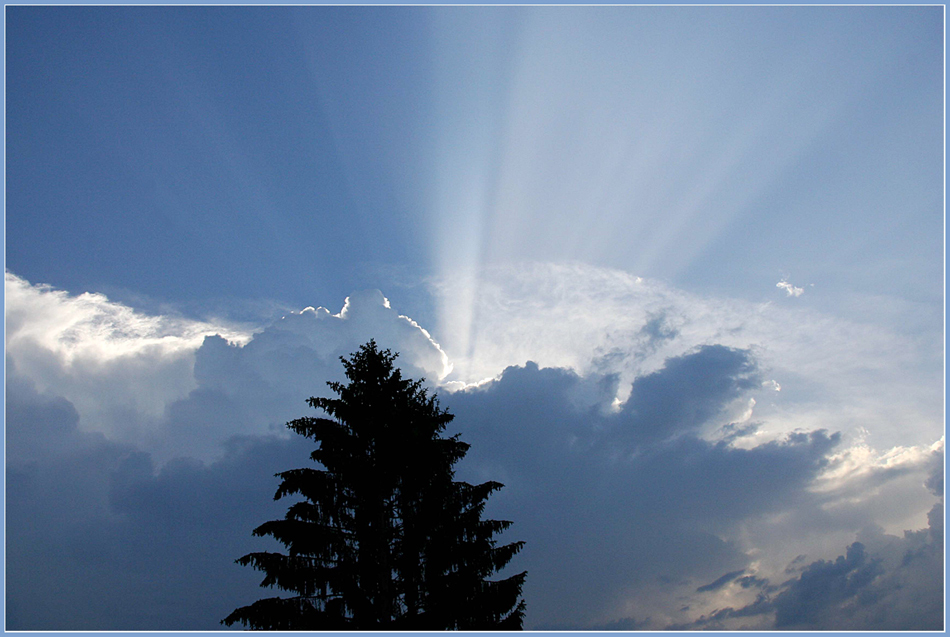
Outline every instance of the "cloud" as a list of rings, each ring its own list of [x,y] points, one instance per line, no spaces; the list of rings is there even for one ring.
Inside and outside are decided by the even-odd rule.
[[[590,398],[600,389],[601,401],[607,402],[617,379],[530,364],[509,368],[495,381],[444,397],[457,417],[452,426],[473,446],[459,473],[470,480],[496,478],[507,485],[490,505],[494,516],[516,520],[510,537],[528,541],[518,566],[531,572],[525,591],[530,603],[528,627],[540,629],[599,629],[623,624],[656,630],[688,623],[734,602],[737,609],[758,595],[775,592],[785,567],[805,550],[822,553],[872,527],[877,518],[892,524],[927,511],[934,499],[923,486],[942,466],[943,444],[882,452],[845,446],[842,435],[819,430],[792,432],[774,439],[757,435],[763,425],[752,420],[740,426],[733,420],[749,397],[775,392],[764,385],[752,351],[709,345],[667,360],[661,369],[635,379],[627,402],[618,410],[599,409]],[[775,627],[775,616],[755,613],[759,628]],[[752,622],[753,614],[746,609],[743,621]],[[867,491],[871,475],[877,489]]]
[[[698,587],[695,591],[700,593],[703,592],[712,591],[720,589],[731,582],[735,580],[745,573],[745,569],[740,569],[740,570],[727,573],[709,584]]]
[[[436,381],[447,373],[448,363],[445,354],[425,330],[409,318],[396,313],[380,291],[375,290],[349,295],[340,313],[334,314],[323,308],[308,308],[288,315],[259,332],[244,346],[233,346],[218,336],[207,337],[195,354],[194,377],[197,387],[186,396],[168,405],[163,440],[173,440],[178,447],[210,458],[223,436],[268,431],[283,432],[283,424],[301,414],[307,397],[327,395],[326,381],[344,379],[339,358],[350,354],[373,337],[383,347],[400,353],[398,362],[408,376]]]
[[[801,296],[804,292],[804,288],[795,287],[790,283],[783,279],[783,280],[777,283],[775,287],[785,290],[787,296],[792,297],[797,297]]]
[[[592,373],[618,376],[617,400],[623,402],[635,379],[659,369],[666,360],[708,344],[753,351],[765,381],[775,381],[782,391],[758,402],[755,410],[765,425],[764,434],[777,436],[802,428],[827,428],[854,437],[859,426],[869,431],[876,447],[929,444],[943,431],[942,324],[938,315],[932,323],[922,320],[931,310],[893,298],[850,298],[849,304],[861,309],[852,315],[830,314],[812,307],[790,306],[762,299],[717,297],[681,290],[660,281],[617,270],[576,263],[523,262],[484,268],[472,279],[450,277],[431,281],[432,294],[444,304],[472,297],[455,309],[471,308],[471,326],[463,342],[440,325],[432,332],[455,366],[446,379],[464,384],[495,377],[504,368],[533,361],[542,367],[570,368],[583,377]]]
[[[722,408],[747,390],[761,385],[761,380],[755,365],[748,352],[717,345],[702,346],[696,353],[667,360],[662,370],[637,378],[634,382],[629,396],[621,411],[629,419],[625,434],[640,442],[658,441],[682,431],[694,430],[709,422]]]
[[[293,313],[255,333],[169,315],[147,315],[97,294],[72,295],[6,274],[6,391],[8,628],[55,630],[106,630],[219,629],[218,621],[235,607],[258,598],[257,576],[233,564],[235,558],[258,547],[249,532],[260,523],[283,514],[283,506],[274,504],[275,472],[308,463],[307,441],[288,435],[282,424],[307,412],[304,398],[325,391],[325,381],[342,377],[338,356],[349,354],[371,337],[401,353],[399,361],[408,374],[436,379],[445,374],[446,356],[418,324],[396,312],[378,290],[352,294],[335,315],[320,307]]]
[[[854,536],[853,518],[823,511],[824,499],[809,490],[832,466],[842,436],[821,431],[801,432],[740,448],[720,437],[736,398],[761,391],[750,352],[709,347],[667,361],[663,368],[636,381],[624,408],[610,414],[573,398],[589,381],[570,371],[529,365],[507,369],[497,381],[444,398],[458,416],[453,425],[473,447],[460,473],[472,481],[492,476],[507,485],[492,504],[492,514],[517,521],[511,538],[528,540],[518,568],[528,568],[529,627],[542,629],[593,628],[624,620],[656,630],[700,614],[708,603],[696,591],[728,572],[742,591],[757,591],[767,584],[759,550],[764,536],[783,542],[801,532],[792,521],[797,517],[823,516],[824,534]],[[697,412],[678,404],[682,398],[689,404],[693,390],[703,409]],[[926,506],[927,494],[919,485],[915,506]],[[656,423],[657,433],[631,433]],[[871,512],[877,503],[864,502]]]
[[[424,329],[409,318],[398,314],[378,290],[356,292],[346,299],[339,314],[312,307],[290,314],[256,332],[168,315],[147,315],[97,294],[72,295],[43,285],[34,285],[8,272],[5,281],[7,315],[6,354],[19,373],[33,382],[40,391],[51,391],[72,403],[84,431],[98,431],[117,441],[143,446],[164,461],[184,452],[207,460],[220,452],[219,443],[229,435],[272,431],[299,414],[306,398],[325,391],[325,381],[341,377],[338,357],[349,354],[371,338],[400,353],[400,363],[410,375],[438,381],[450,368],[445,354]]]
[[[208,463],[184,456],[157,468],[149,453],[77,429],[78,415],[68,402],[31,391],[29,384],[14,373],[15,393],[7,393],[7,447],[6,586],[7,630],[220,630],[218,621],[239,604],[257,599],[257,579],[233,563],[234,559],[256,547],[249,531],[261,522],[282,515],[284,509],[271,500],[277,485],[274,473],[306,462],[309,451],[304,440],[266,435],[230,439],[220,460]],[[41,439],[32,450],[23,447],[26,438],[38,435]]]
[[[928,527],[918,531],[908,531],[901,537],[887,535],[875,529],[862,533],[864,542],[853,542],[844,553],[831,560],[817,560],[803,567],[790,565],[789,570],[801,570],[799,575],[777,586],[769,585],[767,580],[757,580],[767,593],[760,593],[755,601],[740,608],[722,608],[690,624],[672,627],[680,629],[698,628],[728,630],[750,627],[746,624],[749,618],[765,618],[775,630],[942,630],[944,626],[943,561],[943,502],[934,505],[928,516]],[[718,590],[736,580],[737,573],[727,573],[710,585],[696,590],[700,592]]]
[[[861,541],[869,564],[881,557],[878,598],[898,609],[911,604],[901,590],[933,591],[929,574],[937,558],[923,530],[899,539],[895,529],[921,527],[942,490],[943,441],[876,448],[872,434],[851,437],[802,417],[798,402],[769,404],[795,390],[796,377],[774,392],[771,341],[751,342],[749,333],[770,334],[752,319],[728,330],[730,313],[680,294],[644,280],[623,282],[653,290],[651,304],[633,293],[625,319],[620,296],[607,295],[582,318],[572,300],[587,298],[567,280],[561,301],[543,307],[554,341],[576,326],[579,344],[602,343],[597,354],[584,359],[576,342],[567,352],[577,365],[518,363],[463,391],[440,391],[441,402],[457,415],[449,430],[473,446],[457,472],[461,480],[499,480],[508,486],[489,501],[489,515],[516,522],[507,536],[528,541],[513,567],[527,570],[528,628],[633,627],[655,629],[704,621],[730,608],[715,621],[775,626],[779,599],[812,563],[835,563],[841,548]],[[342,375],[338,359],[370,336],[399,352],[407,376],[438,379],[453,363],[422,327],[396,312],[379,292],[352,294],[337,315],[321,308],[292,313],[242,340],[209,333],[183,319],[141,316],[94,297],[80,316],[114,316],[68,340],[65,329],[29,327],[33,311],[74,312],[76,296],[14,281],[21,289],[8,300],[8,312],[17,313],[7,358],[7,449],[8,627],[28,629],[214,629],[222,615],[259,597],[258,574],[232,564],[236,556],[266,548],[249,530],[283,513],[283,503],[273,503],[274,472],[308,464],[308,444],[287,434],[282,423],[309,412],[303,401]],[[154,396],[162,409],[140,408],[108,384],[120,372],[131,390]],[[81,382],[63,352],[67,347],[95,363]],[[101,343],[128,338],[122,355],[91,357]],[[118,402],[132,424],[104,426],[96,417],[119,413]],[[122,336],[119,315],[154,326]],[[138,346],[163,330],[170,339],[163,349]],[[510,313],[513,334],[540,325]],[[614,331],[596,336],[605,317],[620,318]],[[850,615],[854,625],[873,620],[868,607]],[[781,617],[799,617],[789,593]],[[776,413],[798,426],[772,427]],[[720,328],[703,327],[698,307]],[[69,322],[51,315],[42,319],[55,327]]]
[[[79,412],[84,428],[131,440],[158,421],[169,403],[186,395],[196,386],[191,373],[195,352],[207,335],[218,334],[234,343],[246,342],[250,335],[225,325],[218,325],[172,316],[149,316],[109,300],[102,294],[86,293],[77,296],[43,285],[34,285],[6,271],[5,276],[6,329],[4,350],[19,372],[32,380],[40,391],[50,390],[69,400]]]

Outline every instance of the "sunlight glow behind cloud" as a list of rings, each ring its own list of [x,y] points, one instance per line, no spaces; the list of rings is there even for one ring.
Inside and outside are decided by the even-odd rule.
[[[583,375],[593,372],[618,373],[621,402],[632,379],[657,369],[665,359],[701,345],[716,343],[754,350],[769,374],[771,397],[756,404],[756,417],[766,417],[773,435],[801,427],[841,429],[852,433],[859,425],[871,430],[877,445],[929,444],[942,419],[942,396],[937,386],[926,380],[941,370],[940,333],[910,336],[884,326],[833,317],[813,310],[693,294],[624,272],[580,264],[525,263],[482,269],[473,306],[475,310],[469,341],[469,357],[464,356],[450,333],[441,343],[455,367],[445,380],[472,383],[497,374],[500,369],[532,360],[543,366],[571,368]],[[432,281],[435,297],[449,307],[463,281],[451,278]]]
[[[29,378],[39,392],[62,396],[75,406],[83,430],[103,432],[119,441],[152,444],[164,438],[161,454],[189,452],[200,457],[216,455],[222,432],[206,425],[214,416],[192,414],[187,429],[170,435],[167,421],[208,391],[231,393],[233,398],[256,396],[265,407],[247,405],[242,414],[225,423],[228,435],[265,430],[280,416],[269,413],[275,397],[263,398],[268,391],[278,397],[294,391],[285,408],[292,410],[305,397],[321,390],[340,357],[372,338],[399,353],[408,372],[437,382],[452,369],[445,353],[416,321],[397,313],[379,290],[353,292],[336,315],[323,308],[308,307],[256,331],[172,316],[146,314],[94,292],[75,295],[43,285],[35,285],[7,271],[5,278],[6,318],[6,353],[9,372]],[[269,388],[268,378],[290,358],[309,356],[294,375]]]
[[[438,332],[457,340],[458,353],[470,358],[481,268],[526,260],[584,262],[615,267],[653,278],[674,279],[739,219],[769,205],[766,199],[873,77],[874,60],[853,58],[839,32],[803,27],[796,16],[787,22],[790,35],[804,29],[801,41],[788,35],[790,48],[759,39],[750,28],[748,11],[689,9],[706,20],[683,21],[678,10],[616,7],[587,10],[515,11],[478,13],[479,29],[468,28],[466,13],[445,11],[437,14],[436,39],[436,94],[446,98],[436,109],[437,134],[429,190],[432,261],[443,279],[455,278],[454,295],[439,308]],[[851,71],[832,84],[818,71],[831,58]]]
[[[168,403],[187,394],[195,386],[190,371],[194,363],[194,354],[206,336],[218,334],[234,344],[246,344],[252,336],[249,332],[230,326],[168,316],[148,316],[97,293],[84,293],[77,296],[42,285],[35,286],[7,271],[4,288],[6,309],[6,357],[18,371],[32,378],[40,391],[55,391],[73,401],[95,426],[109,430],[120,425],[123,409],[145,414],[149,418],[160,418]]]
[[[46,286],[35,286],[11,273],[5,272],[5,296],[11,311],[7,316],[8,345],[15,351],[20,342],[31,341],[57,353],[68,366],[79,359],[108,360],[154,350],[169,354],[197,348],[206,335],[220,334],[230,342],[244,344],[249,340],[250,334],[228,326],[164,316],[145,316],[122,304],[111,302],[102,294],[88,292],[77,296]]]

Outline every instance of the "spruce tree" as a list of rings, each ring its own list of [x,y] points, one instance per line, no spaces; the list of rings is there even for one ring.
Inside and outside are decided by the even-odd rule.
[[[489,580],[521,549],[523,542],[498,545],[493,537],[508,528],[511,522],[480,519],[488,497],[503,486],[495,481],[474,485],[454,480],[454,466],[470,448],[458,436],[441,436],[453,418],[423,386],[422,380],[406,380],[394,365],[396,355],[370,341],[343,362],[348,383],[327,383],[338,398],[309,398],[308,403],[330,417],[303,417],[287,423],[290,429],[319,443],[311,457],[319,466],[282,471],[275,499],[299,495],[283,519],[266,522],[252,532],[257,536],[272,536],[286,547],[287,553],[256,552],[236,560],[264,572],[263,587],[277,587],[293,596],[266,598],[232,612],[222,623],[266,630],[452,630],[521,629],[525,605],[520,598],[526,572],[496,581]]]

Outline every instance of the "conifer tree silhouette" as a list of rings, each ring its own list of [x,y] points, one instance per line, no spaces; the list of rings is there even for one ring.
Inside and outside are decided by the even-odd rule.
[[[521,594],[526,572],[497,581],[487,579],[504,567],[523,546],[523,541],[498,546],[493,536],[509,527],[512,522],[480,519],[488,497],[503,486],[495,481],[477,485],[454,481],[454,466],[470,448],[456,436],[440,436],[453,417],[416,381],[405,379],[394,365],[396,355],[369,341],[348,359],[341,357],[349,383],[327,383],[338,398],[309,398],[308,403],[331,418],[304,417],[289,422],[288,428],[319,443],[311,458],[323,467],[295,469],[276,474],[282,480],[274,499],[296,494],[303,498],[290,506],[284,519],[266,522],[254,530],[255,536],[272,536],[285,546],[287,553],[255,552],[236,560],[266,573],[260,586],[280,588],[293,596],[267,598],[237,609],[221,622],[266,630],[450,630],[521,629],[525,607]]]

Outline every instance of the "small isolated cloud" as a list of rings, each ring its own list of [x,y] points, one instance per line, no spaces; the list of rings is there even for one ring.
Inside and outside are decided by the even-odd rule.
[[[775,287],[785,290],[787,296],[792,297],[798,297],[804,294],[804,288],[796,287],[784,279],[777,283]]]

